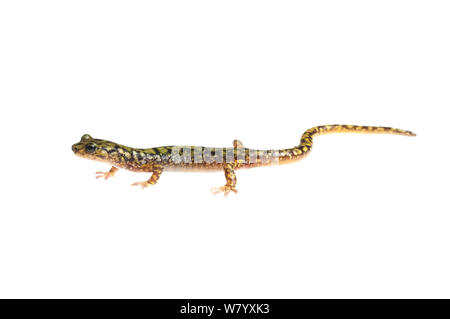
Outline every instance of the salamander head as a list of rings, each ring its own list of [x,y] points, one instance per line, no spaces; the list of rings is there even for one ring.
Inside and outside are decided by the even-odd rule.
[[[113,148],[116,144],[108,141],[97,139],[92,138],[89,134],[84,134],[81,138],[79,142],[71,146],[73,151],[76,155],[81,157],[99,161],[108,162],[110,161],[109,155],[107,150]]]

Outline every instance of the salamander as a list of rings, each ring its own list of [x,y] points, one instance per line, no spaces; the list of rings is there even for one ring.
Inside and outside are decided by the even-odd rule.
[[[216,194],[222,192],[226,195],[231,192],[237,193],[236,186],[237,181],[235,171],[244,168],[250,168],[274,164],[282,164],[297,161],[305,157],[312,149],[314,136],[330,133],[359,133],[394,134],[408,136],[415,136],[414,132],[390,127],[365,126],[332,124],[313,127],[305,131],[301,137],[300,144],[291,148],[271,150],[259,150],[246,148],[240,140],[233,140],[233,147],[223,148],[196,146],[164,146],[152,148],[133,148],[105,140],[93,138],[88,134],[84,134],[79,142],[72,146],[73,153],[81,157],[107,163],[113,165],[108,172],[96,172],[96,178],[102,178],[107,179],[114,176],[119,168],[137,172],[148,172],[153,174],[147,181],[136,182],[131,185],[144,188],[157,183],[163,171],[172,169],[193,170],[224,170],[226,185],[211,190]]]

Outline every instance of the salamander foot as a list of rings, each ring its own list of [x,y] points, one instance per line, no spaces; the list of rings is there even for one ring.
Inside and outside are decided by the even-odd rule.
[[[103,178],[106,180],[111,177],[113,177],[118,170],[116,167],[112,167],[108,172],[97,171],[96,174],[97,174],[96,179]]]
[[[229,196],[227,195],[231,192],[233,192],[236,194],[238,193],[237,189],[233,187],[226,185],[224,185],[224,186],[212,188],[211,190],[214,195],[216,195],[219,193],[224,193],[224,196]]]
[[[141,186],[142,188],[143,189],[144,189],[149,186],[154,185],[152,184],[147,181],[144,181],[140,182],[136,182],[130,185],[133,186]]]

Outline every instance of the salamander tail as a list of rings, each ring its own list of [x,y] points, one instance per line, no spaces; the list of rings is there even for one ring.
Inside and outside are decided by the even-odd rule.
[[[280,150],[280,162],[289,162],[293,160],[298,160],[304,157],[311,151],[313,143],[313,139],[315,136],[332,133],[353,133],[376,134],[393,134],[407,136],[417,136],[413,132],[396,128],[375,126],[368,126],[346,125],[335,124],[331,125],[325,125],[312,127],[303,133],[299,145],[293,148],[289,149]]]

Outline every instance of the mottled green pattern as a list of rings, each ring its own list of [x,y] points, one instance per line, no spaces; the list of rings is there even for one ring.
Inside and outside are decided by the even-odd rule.
[[[316,126],[304,132],[299,145],[292,148],[275,150],[256,150],[243,147],[242,141],[235,140],[231,148],[220,148],[197,146],[165,146],[144,149],[129,147],[106,140],[96,139],[87,134],[83,135],[80,141],[72,146],[72,150],[78,156],[111,164],[113,168],[108,172],[97,172],[100,177],[108,178],[115,175],[117,167],[139,172],[153,172],[149,181],[132,184],[144,187],[156,184],[164,169],[171,168],[194,169],[220,169],[225,171],[226,185],[215,190],[226,194],[231,191],[236,192],[236,177],[234,170],[242,168],[248,168],[266,165],[291,162],[301,159],[311,151],[313,143],[313,136],[330,133],[358,133],[381,134],[395,134],[409,136],[416,136],[410,131],[387,127],[344,125],[330,125]]]

